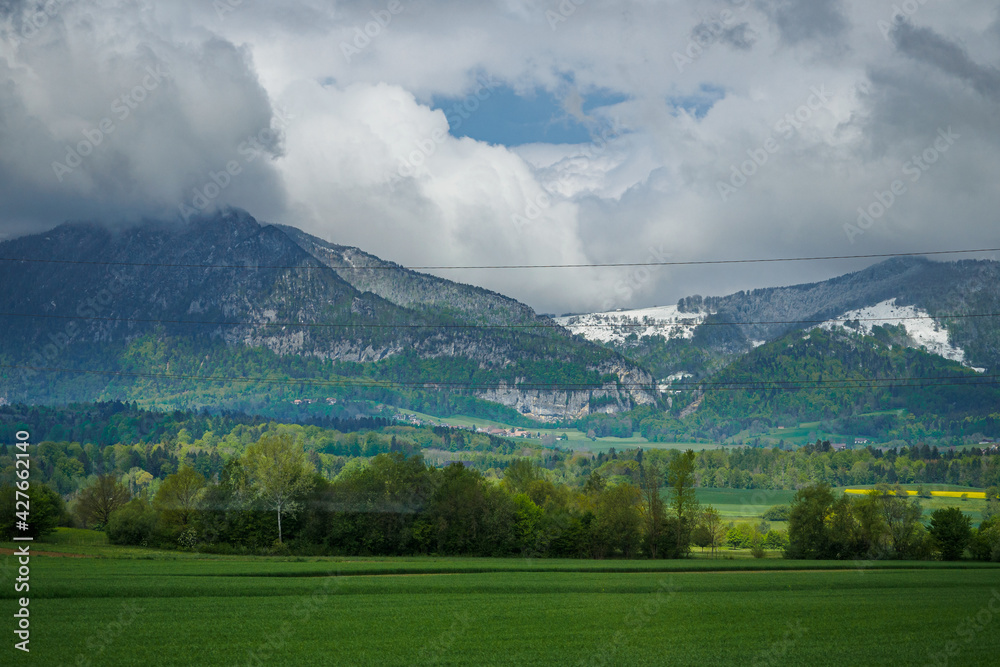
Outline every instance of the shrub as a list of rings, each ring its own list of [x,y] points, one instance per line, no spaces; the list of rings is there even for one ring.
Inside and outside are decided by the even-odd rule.
[[[970,542],[969,548],[974,558],[978,560],[1000,562],[1000,514],[982,522],[974,533]]]
[[[788,537],[785,532],[774,530],[768,531],[764,537],[764,547],[773,550],[786,548],[788,544]]]
[[[148,546],[154,543],[157,521],[157,515],[145,498],[135,498],[120,508],[112,512],[106,527],[106,532],[110,543],[120,545]]]
[[[11,485],[0,486],[0,538],[9,539],[15,536],[30,537],[37,539],[53,532],[64,520],[67,513],[63,499],[57,492],[42,484],[30,484],[27,493],[30,510],[27,523],[29,527],[27,531],[16,530],[18,519],[15,512],[24,510],[24,505],[17,507],[17,502],[24,501],[24,497],[18,497],[16,487]]]
[[[778,505],[770,508],[762,514],[762,518],[767,521],[788,521],[790,509],[788,505]]]
[[[728,531],[726,535],[726,543],[732,548],[743,549],[752,547],[754,539],[757,534],[753,527],[747,524],[737,524]]]
[[[291,550],[288,544],[277,540],[274,541],[266,555],[275,556],[287,556],[291,554]]]

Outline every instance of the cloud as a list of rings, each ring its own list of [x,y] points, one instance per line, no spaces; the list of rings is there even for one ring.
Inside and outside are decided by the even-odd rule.
[[[894,44],[900,51],[913,59],[935,67],[948,74],[964,80],[980,93],[995,100],[1000,100],[1000,70],[992,66],[980,65],[972,60],[965,49],[928,28],[914,26],[911,22],[904,20],[897,23],[891,33]]]
[[[200,28],[180,33],[165,28],[152,10],[137,2],[80,1],[54,6],[36,32],[15,21],[3,38],[4,58],[0,58],[0,85],[5,91],[0,107],[0,197],[5,203],[5,214],[10,227],[50,226],[66,219],[89,218],[115,220],[152,216],[170,218],[177,217],[180,203],[193,198],[193,191],[237,156],[240,143],[271,125],[272,111],[268,95],[258,82],[250,51]],[[280,153],[280,138],[275,135],[260,146],[260,159],[244,168],[217,200],[239,199],[266,214],[282,209],[278,176],[266,157]]]
[[[737,25],[727,29],[722,32],[720,38],[723,42],[738,50],[747,51],[751,49],[759,37],[746,21]]]
[[[787,44],[795,45],[808,41],[823,42],[829,45],[834,43],[848,31],[849,25],[843,0],[768,0],[761,6],[779,29],[782,38]]]
[[[0,0],[0,142],[0,234],[52,226],[66,219],[179,216],[179,206],[233,204],[263,220],[291,224],[404,264],[427,265],[606,263],[914,251],[989,243],[1000,202],[1000,128],[992,88],[999,43],[985,26],[997,15],[989,0],[922,5],[914,19],[923,25],[886,42],[877,27],[892,11],[877,3],[847,3],[828,0],[590,0],[581,4],[531,0],[403,2],[389,22],[381,12],[388,3],[304,0],[228,4],[229,12],[203,0],[152,3],[105,0],[68,1],[29,39],[19,30],[34,4]],[[695,268],[441,272],[444,276],[502,291],[549,313],[670,303],[681,297],[826,278],[861,264],[832,262]],[[853,245],[843,227],[948,125],[962,138]],[[108,117],[116,128],[60,182],[52,168]],[[168,72],[122,120],[111,109],[149,76],[147,66]],[[471,132],[479,123],[499,131],[504,110],[531,99],[515,132]],[[527,132],[555,118],[574,118],[580,134]],[[719,185],[746,179],[724,198]],[[713,25],[713,39],[692,40]],[[826,101],[816,105],[816,89],[827,90]],[[691,54],[680,68],[674,54]]]
[[[533,264],[576,263],[587,261],[576,228],[575,205],[566,198],[550,195],[537,181],[530,164],[509,149],[449,135],[445,114],[419,104],[413,95],[400,87],[384,84],[355,84],[345,87],[303,82],[287,93],[288,104],[300,110],[286,132],[286,154],[278,161],[290,200],[300,203],[287,218],[290,222],[339,243],[360,246],[409,265],[448,264],[478,265],[506,258],[503,263]],[[524,271],[464,273],[462,279],[506,292],[535,293],[539,276]],[[591,279],[565,276],[579,290],[584,284],[599,290],[599,284]],[[564,276],[545,276],[549,288],[561,285]]]

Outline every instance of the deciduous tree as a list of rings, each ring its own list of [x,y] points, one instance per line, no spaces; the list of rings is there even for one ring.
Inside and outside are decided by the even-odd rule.
[[[710,505],[701,514],[701,526],[704,528],[708,538],[708,542],[707,546],[711,546],[711,553],[715,558],[717,548],[722,544],[725,539],[727,530],[722,521],[721,516],[718,510]]]
[[[257,442],[249,447],[243,457],[248,486],[252,494],[277,513],[278,525],[278,542],[282,544],[282,516],[293,514],[300,508],[296,498],[312,489],[314,471],[308,461],[301,445],[296,444],[290,435],[283,433],[267,433]]]
[[[178,472],[165,478],[154,499],[153,505],[156,510],[163,513],[164,518],[168,523],[178,526],[187,526],[191,521],[200,507],[201,500],[208,480],[192,468],[184,465]]]
[[[127,487],[111,475],[102,475],[90,486],[81,491],[76,507],[77,514],[85,525],[94,522],[101,525],[106,525],[112,512],[126,504],[132,497]]]
[[[667,482],[671,489],[670,504],[675,522],[675,533],[678,556],[684,556],[690,552],[690,538],[699,506],[695,491],[695,463],[696,455],[693,450],[687,450],[670,463]]]
[[[660,490],[663,478],[662,472],[657,462],[649,462],[643,466],[641,473],[641,488],[643,503],[643,513],[649,557],[653,559],[657,558],[658,545],[665,518],[665,507],[660,495]]]

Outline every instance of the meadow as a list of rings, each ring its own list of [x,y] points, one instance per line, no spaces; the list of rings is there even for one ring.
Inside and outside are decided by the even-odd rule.
[[[773,506],[791,504],[796,492],[792,490],[736,489],[723,489],[698,487],[695,492],[699,502],[703,507],[710,505],[714,507],[726,521],[730,521],[739,519],[760,521],[762,514]]]
[[[722,448],[721,444],[687,442],[675,443],[651,442],[636,432],[630,438],[606,437],[589,438],[586,434],[574,428],[534,428],[528,429],[532,435],[528,440],[538,444],[546,435],[558,439],[554,446],[565,449],[585,451],[596,453],[606,452],[613,448],[619,451],[638,448],[649,449],[674,449],[683,451],[689,449],[699,451]],[[512,428],[510,424],[473,417],[463,416],[439,417],[404,409],[398,409],[400,413],[417,417],[427,424],[438,425],[446,424],[463,428]]]
[[[772,506],[792,504],[796,491],[790,490],[760,489],[725,489],[700,487],[696,489],[696,497],[702,506],[710,505],[717,509],[725,521],[755,522],[760,520],[762,514]],[[974,526],[981,522],[986,506],[986,500],[979,498],[971,498],[964,500],[954,497],[942,497],[936,496],[931,498],[919,497],[918,499],[923,509],[924,520],[928,520],[935,510],[957,507],[972,520]],[[982,494],[982,489],[949,485],[900,485],[913,493],[921,486],[927,490]],[[833,489],[837,493],[845,491],[849,488],[857,490],[874,488],[874,485],[841,487]],[[784,529],[784,524],[780,522],[775,525]],[[665,500],[669,497],[664,493]]]
[[[15,652],[9,639],[0,651],[2,664],[90,665],[410,665],[544,665],[867,664],[934,664],[951,649],[948,664],[991,665],[1000,653],[1000,566],[979,563],[891,562],[867,563],[699,558],[676,561],[603,561],[415,557],[370,559],[215,557],[200,554],[110,547],[89,531],[62,531],[35,550],[90,554],[86,559],[35,555],[31,575],[31,656]],[[4,608],[13,608],[14,557],[4,554],[0,574]]]

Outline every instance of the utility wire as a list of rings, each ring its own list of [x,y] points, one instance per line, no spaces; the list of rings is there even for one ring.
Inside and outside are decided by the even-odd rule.
[[[180,380],[212,383],[219,382],[303,385],[332,388],[345,387],[390,389],[395,388],[421,388],[432,389],[442,387],[487,390],[499,388],[500,383],[482,383],[443,381],[401,381],[347,378],[332,380],[231,376],[208,376],[83,369],[0,364],[0,368],[51,373],[65,373],[164,380]],[[964,378],[958,376],[874,378],[851,380],[750,381],[675,383],[669,386],[685,386],[697,391],[732,391],[755,390],[898,388],[915,388],[945,386],[970,386],[997,385],[1000,375],[975,375]],[[634,382],[582,383],[539,383],[504,383],[507,387],[524,390],[560,389],[569,391],[607,389],[611,384],[617,389],[639,389],[652,392],[655,385]]]
[[[562,325],[557,323],[509,324],[404,324],[332,323],[305,323],[282,321],[213,321],[145,318],[111,317],[0,312],[0,317],[21,317],[26,318],[162,324],[183,324],[213,326],[248,326],[271,327],[400,329],[550,329],[629,328],[650,328],[658,325],[645,323],[622,323],[588,324],[577,323]],[[1000,317],[1000,313],[960,314],[894,317],[852,318],[837,318],[825,320],[795,320],[728,322],[671,322],[667,326],[684,327],[815,324],[859,322],[963,319]]]
[[[178,264],[143,262],[66,260],[34,258],[0,257],[0,261],[10,262],[105,266],[218,269],[265,270],[409,270],[413,271],[466,270],[494,270],[615,268],[742,264],[796,262],[928,256],[1000,252],[1000,248],[982,248],[976,249],[874,254],[747,259],[606,263],[541,264],[500,265],[416,266],[405,267],[388,262],[382,265],[296,265],[292,266],[246,265]]]

